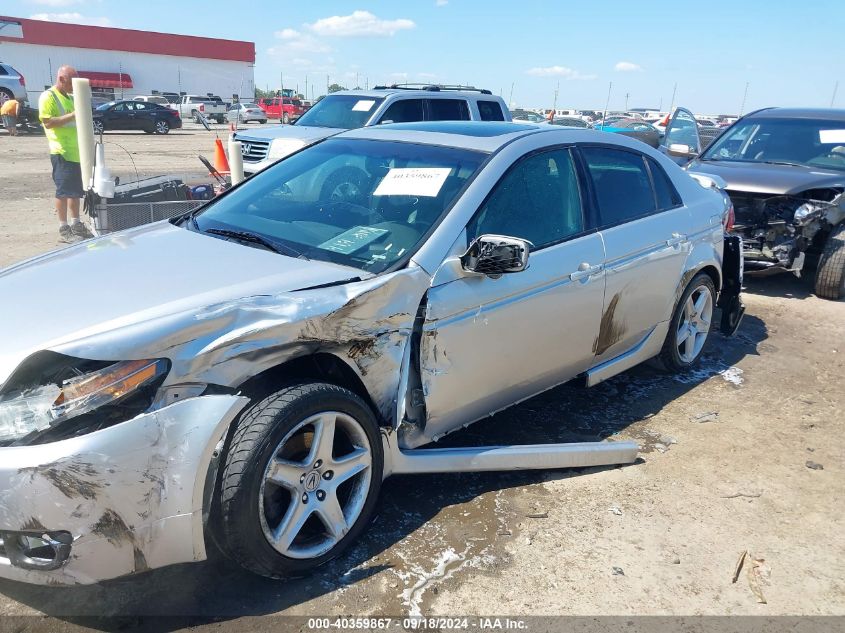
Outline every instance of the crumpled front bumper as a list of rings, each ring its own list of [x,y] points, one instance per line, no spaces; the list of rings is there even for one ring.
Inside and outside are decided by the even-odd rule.
[[[87,584],[177,563],[203,560],[206,556],[203,533],[203,501],[206,477],[216,445],[225,435],[228,426],[249,400],[233,395],[210,395],[185,400],[114,426],[79,437],[43,445],[0,448],[0,533],[4,533],[4,545],[0,553],[0,577],[38,584]],[[64,534],[71,543],[67,559],[54,570],[35,568],[15,553],[13,533],[42,534]]]

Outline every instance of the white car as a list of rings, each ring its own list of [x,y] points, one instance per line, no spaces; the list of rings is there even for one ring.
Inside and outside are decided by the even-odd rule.
[[[266,113],[254,102],[240,102],[232,105],[227,114],[227,120],[231,123],[248,123],[252,120],[262,124],[267,123],[268,118]]]

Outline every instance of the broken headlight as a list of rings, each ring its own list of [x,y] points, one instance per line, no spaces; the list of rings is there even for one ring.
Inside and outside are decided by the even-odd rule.
[[[82,373],[76,372],[66,378],[0,395],[0,442],[9,443],[34,434],[47,434],[70,425],[76,431],[89,431],[128,419],[149,407],[156,387],[160,385],[169,368],[169,361],[162,359],[117,362],[95,370]],[[91,412],[108,409],[108,415],[92,419]],[[58,433],[54,439],[62,439],[75,433]]]
[[[804,224],[817,217],[821,216],[826,210],[829,205],[816,202],[804,202],[795,210],[793,218],[795,224],[800,225]]]

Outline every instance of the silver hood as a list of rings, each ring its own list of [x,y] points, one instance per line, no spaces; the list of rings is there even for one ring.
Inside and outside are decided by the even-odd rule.
[[[171,315],[248,297],[274,295],[300,289],[369,275],[358,270],[330,263],[297,259],[179,228],[165,221],[88,241],[35,258],[0,271],[0,294],[4,299],[4,309],[0,311],[0,386],[22,360],[36,351],[57,348],[67,343]],[[108,350],[92,350],[90,358],[108,359]]]
[[[795,195],[810,189],[833,187],[845,187],[845,173],[804,166],[778,165],[758,163],[723,161],[705,161],[695,160],[686,167],[691,172],[718,176],[726,181],[728,190],[777,195]]]
[[[285,125],[281,125],[273,127],[256,130],[251,130],[242,132],[238,132],[235,136],[237,140],[255,139],[266,140],[272,140],[280,138],[298,140],[302,141],[305,145],[309,145],[318,141],[345,131],[345,129],[339,128],[332,128],[309,126]]]

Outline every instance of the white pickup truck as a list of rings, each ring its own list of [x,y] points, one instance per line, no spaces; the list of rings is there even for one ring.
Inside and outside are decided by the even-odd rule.
[[[201,115],[210,120],[216,120],[217,123],[224,123],[226,115],[226,105],[219,98],[197,95],[183,95],[179,104],[172,106],[177,109],[183,119],[190,118],[199,124]]]

